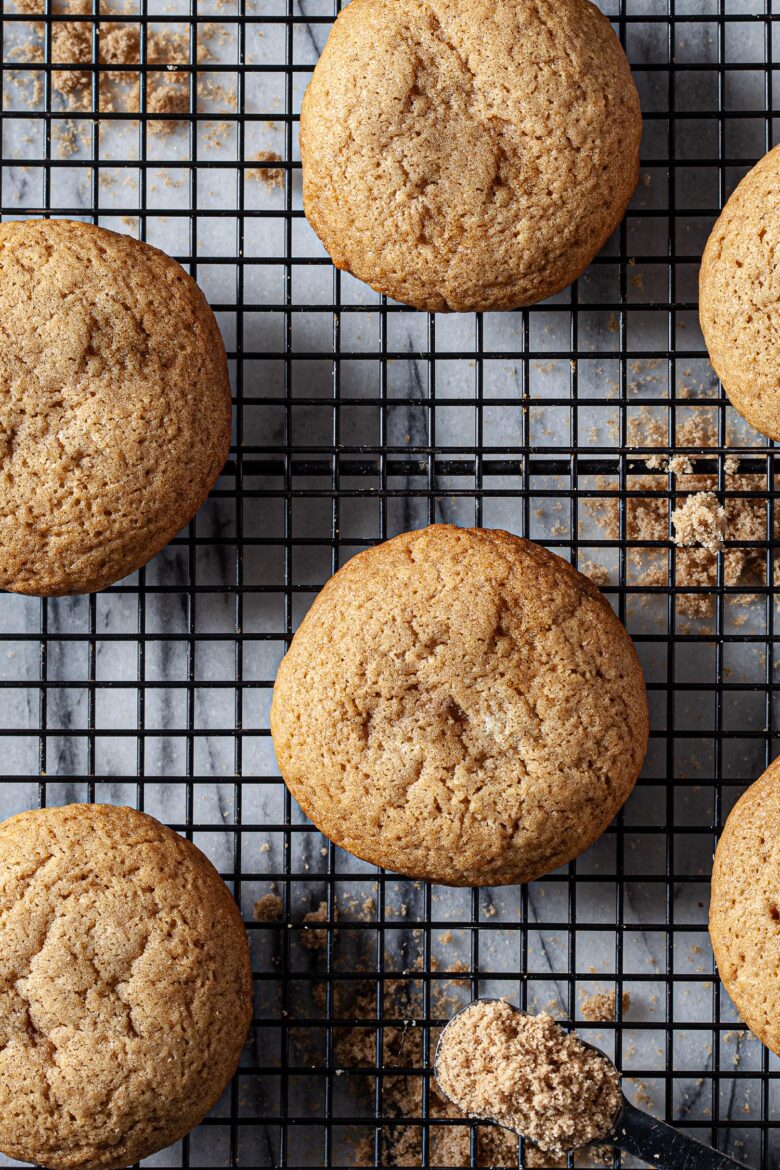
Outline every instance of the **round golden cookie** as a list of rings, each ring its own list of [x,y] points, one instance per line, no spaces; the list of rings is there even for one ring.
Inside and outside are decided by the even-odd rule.
[[[81,222],[41,220],[0,224],[0,588],[39,595],[92,592],[106,587],[144,565],[195,515],[223,467],[229,446],[231,406],[225,351],[214,316],[197,285],[174,260],[146,244]]]
[[[11,1157],[53,1168],[122,1168],[182,1138],[213,1107],[235,1070],[252,1015],[252,984],[246,936],[237,907],[214,867],[195,846],[148,816],[128,808],[97,805],[73,805],[20,814],[0,824],[0,1150]]]
[[[582,273],[622,219],[637,182],[642,122],[637,92],[625,54],[607,19],[587,0],[353,0],[337,18],[302,103],[300,136],[305,214],[336,265],[397,300],[428,311],[509,309],[538,302],[561,290]]]
[[[733,406],[759,431],[774,439],[780,439],[780,147],[775,148],[743,179],[727,203],[707,242],[700,271],[700,323],[712,364]]]
[[[709,930],[720,977],[739,1014],[754,1034],[775,1053],[780,1054],[780,983],[777,978],[780,967],[780,761],[779,757],[742,796],[729,814],[716,851],[712,875]]]
[[[270,724],[280,770],[294,797],[321,832],[362,859],[411,876],[454,885],[498,885],[529,881],[573,858],[599,837],[631,792],[645,756],[649,731],[644,678],[628,633],[594,585],[557,556],[505,532],[440,526],[401,535],[351,559],[326,585],[304,619],[278,671]]]

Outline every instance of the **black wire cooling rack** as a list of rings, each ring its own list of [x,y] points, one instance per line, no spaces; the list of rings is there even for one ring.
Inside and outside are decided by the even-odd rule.
[[[334,16],[333,0],[129,0],[125,3],[2,2],[2,215],[80,216],[159,244],[188,266],[215,306],[229,351],[235,396],[235,439],[222,480],[196,521],[140,574],[99,596],[51,601],[0,596],[3,767],[2,815],[39,804],[96,799],[136,803],[191,837],[214,859],[240,901],[253,943],[257,1016],[240,1072],[219,1108],[185,1142],[148,1163],[180,1166],[539,1165],[533,1150],[490,1146],[484,1132],[443,1110],[429,1075],[436,1030],[456,1006],[477,994],[500,994],[574,1022],[618,1059],[634,1100],[758,1167],[778,1160],[777,1062],[746,1033],[718,984],[705,927],[713,842],[734,799],[775,754],[774,447],[739,423],[710,372],[695,313],[698,260],[715,216],[738,179],[776,140],[779,15],[773,0],[603,0],[633,64],[646,118],[641,182],[626,221],[580,282],[548,304],[514,314],[432,318],[386,302],[331,266],[302,217],[297,128],[300,99]],[[307,824],[278,780],[267,726],[277,661],[316,591],[349,555],[397,532],[438,520],[503,527],[541,541],[596,575],[635,639],[649,679],[653,733],[647,765],[633,798],[604,839],[573,865],[524,889],[448,891],[377,872],[340,852]],[[694,564],[672,543],[671,506],[701,483],[750,522],[729,531],[726,552]],[[593,1024],[582,1018],[584,994],[616,993],[617,1020]],[[115,27],[131,30],[131,58],[108,60],[100,45]],[[693,459],[687,475],[660,458],[676,450]],[[81,30],[80,50],[63,49],[61,26]],[[173,107],[153,95],[163,82],[180,88]],[[650,527],[636,520],[651,499]]]

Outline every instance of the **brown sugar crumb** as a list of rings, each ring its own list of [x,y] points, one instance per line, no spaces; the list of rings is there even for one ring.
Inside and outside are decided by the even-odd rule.
[[[311,951],[323,950],[327,943],[327,930],[313,928],[328,921],[328,911],[327,902],[321,901],[317,909],[306,913],[303,918],[303,930],[300,941],[303,946]],[[338,920],[338,911],[335,905],[333,911],[333,921]]]
[[[68,119],[64,124],[54,123],[52,127],[52,144],[55,149],[56,156],[63,159],[70,158],[78,152],[80,141],[77,130],[72,121]]]
[[[589,1022],[614,1022],[616,1018],[616,998],[613,992],[607,993],[593,993],[582,1000],[581,1009],[581,1017]],[[623,992],[621,1002],[622,1013],[628,1012],[631,1002],[629,992]]]
[[[152,88],[148,94],[147,111],[153,114],[182,114],[189,111],[189,90],[184,86],[173,83],[169,83]],[[149,122],[149,132],[161,135],[166,135],[172,132],[178,123],[172,120]]]
[[[691,461],[689,457],[685,455],[673,455],[668,462],[668,471],[676,475],[691,474],[694,469]]]
[[[89,64],[92,60],[92,27],[89,23],[67,22],[54,22],[52,30],[51,59],[53,64]],[[71,108],[88,108],[91,82],[91,73],[78,70],[58,70],[53,73],[52,86],[63,95]]]
[[[675,530],[674,541],[678,546],[701,546],[714,554],[723,549],[723,541],[726,530],[726,512],[714,494],[709,492],[699,492],[687,497],[673,509],[671,519]]]
[[[253,909],[253,916],[256,922],[269,922],[278,921],[282,915],[283,906],[281,898],[276,893],[268,893],[255,902]]]
[[[98,78],[100,109],[104,112],[139,113],[141,105],[141,86],[137,68],[140,61],[141,24],[108,22],[74,21],[68,17],[92,14],[91,0],[60,0],[52,30],[52,64],[93,66],[93,38],[97,32],[96,60],[98,64],[124,67],[101,73]],[[179,114],[189,110],[189,87],[185,78],[169,78],[169,72],[190,62],[189,36],[185,33],[166,29],[149,31],[146,40],[146,63],[165,67],[166,72],[147,75],[146,108],[150,113]],[[75,70],[55,70],[53,81],[55,90],[67,110],[88,111],[92,103],[92,71]],[[179,123],[166,120],[150,124],[150,132],[168,134]],[[196,50],[194,62],[199,64],[212,57],[207,45],[199,43]],[[204,40],[223,35],[218,25],[208,25],[203,31]],[[21,0],[20,11],[32,11],[44,7],[36,0]],[[35,55],[29,60],[42,59],[43,44],[37,41],[28,50]]]
[[[100,58],[103,63],[115,65],[123,65],[136,64],[140,61],[140,27],[126,24],[111,24],[100,27]]]
[[[691,456],[659,454],[641,457],[650,471],[676,473],[678,490],[692,494],[705,493],[711,497],[704,520],[704,532],[691,531],[689,509],[675,509],[660,493],[668,489],[666,475],[628,475],[627,486],[631,492],[643,493],[626,500],[626,537],[630,543],[663,542],[669,540],[669,521],[674,515],[678,546],[682,535],[685,544],[676,555],[674,581],[670,582],[667,552],[642,548],[629,549],[629,569],[634,585],[667,588],[672,583],[679,591],[691,587],[713,590],[717,583],[717,557],[724,540],[739,542],[746,547],[723,550],[724,583],[729,586],[766,585],[765,552],[755,544],[767,540],[767,520],[762,499],[725,498],[722,517],[714,494],[720,486],[715,472],[696,473]],[[710,447],[718,442],[714,422],[699,415],[684,421],[677,429],[678,440],[687,446]],[[730,454],[724,458],[725,487],[728,492],[754,492],[766,490],[765,475],[740,473],[740,459]],[[667,442],[666,428],[646,412],[629,421],[630,440],[642,446],[657,446]],[[618,539],[619,517],[616,499],[585,500],[587,513],[609,539]],[[689,617],[704,618],[715,612],[713,595],[680,593],[676,597],[676,611]],[[608,490],[612,485],[606,479],[598,483],[599,490]]]
[[[452,1020],[442,1036],[436,1062],[436,1077],[444,1093],[470,1115],[484,1119],[491,1118],[533,1140],[544,1152],[561,1153],[607,1137],[614,1127],[622,1102],[619,1075],[607,1058],[586,1046],[575,1034],[568,1034],[548,1015],[526,1016],[502,1001],[477,1001]]]
[[[611,580],[611,575],[609,570],[606,566],[588,559],[580,559],[577,566],[580,572],[588,576],[593,583],[601,587],[609,584]]]
[[[251,180],[263,182],[268,188],[284,188],[284,169],[264,167],[262,168],[251,168],[246,171],[246,178]],[[277,151],[261,150],[254,153],[251,157],[251,161],[264,162],[274,162],[281,161],[282,156]]]
[[[565,1170],[567,1163],[566,1155],[552,1155],[527,1142],[524,1153],[524,1166],[529,1170]],[[576,1164],[581,1165],[584,1159],[587,1166],[612,1166],[614,1158],[614,1152],[613,1147],[605,1145],[593,1145],[584,1151],[573,1151],[573,1156],[577,1160]]]

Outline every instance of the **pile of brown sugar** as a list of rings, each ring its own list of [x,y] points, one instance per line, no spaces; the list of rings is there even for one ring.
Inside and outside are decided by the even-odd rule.
[[[442,1036],[436,1062],[436,1076],[442,1091],[471,1116],[493,1119],[533,1140],[541,1149],[556,1155],[607,1137],[612,1132],[621,1107],[622,1097],[618,1072],[607,1058],[584,1045],[575,1034],[566,1034],[549,1015],[527,1016],[501,1001],[476,1001],[449,1024]]]
[[[53,65],[93,65],[93,38],[96,34],[97,49],[94,64],[129,67],[99,72],[100,112],[139,112],[142,104],[142,84],[139,73],[132,68],[139,65],[141,57],[141,24],[104,21],[97,24],[68,18],[92,14],[91,0],[61,0],[54,8],[60,18],[53,23],[51,58]],[[188,111],[190,100],[189,75],[176,73],[175,67],[190,64],[190,45],[187,33],[169,29],[159,30],[149,29],[146,39],[146,64],[161,67],[146,75],[145,108],[151,114],[183,114]],[[53,85],[70,111],[90,110],[92,101],[92,72],[70,69],[54,71]],[[149,122],[149,132],[167,134],[175,123],[167,120]],[[205,43],[198,43],[195,64],[209,59],[210,53]],[[207,39],[208,29],[200,34]]]
[[[214,59],[212,48],[226,37],[224,27],[216,23],[200,25],[193,61],[189,30],[168,27],[147,29],[144,45],[145,64],[151,67],[142,79],[139,69],[142,53],[141,22],[112,20],[104,5],[105,18],[98,21],[79,19],[93,15],[92,0],[52,0],[51,62],[55,67],[52,78],[52,89],[66,110],[77,112],[93,109],[93,77],[97,77],[96,107],[102,113],[140,113],[142,109],[153,115],[183,115],[189,112],[191,100],[203,99],[234,111],[237,106],[236,95],[218,83],[195,74],[193,95],[190,72],[178,71]],[[32,24],[33,40],[19,48],[19,63],[43,61],[44,24]],[[173,118],[149,120],[148,131],[154,134],[167,134],[180,123]],[[31,15],[44,10],[43,0],[16,0],[16,10]],[[56,69],[60,66],[85,65],[85,69]],[[35,86],[33,98],[40,101],[40,85]]]
[[[722,504],[717,494],[717,475],[693,472],[676,475],[675,491],[687,493],[673,502],[655,494],[668,489],[667,475],[628,476],[628,488],[646,493],[644,499],[633,499],[628,503],[626,536],[630,542],[665,541],[669,539],[669,523],[671,519],[674,542],[677,546],[673,583],[677,589],[694,588],[714,589],[717,583],[718,553],[722,551],[724,584],[728,586],[764,585],[766,581],[765,551],[754,544],[766,540],[766,510],[763,500],[727,497]],[[628,553],[632,582],[638,585],[668,587],[670,574],[665,551],[639,548]],[[679,593],[676,598],[677,612],[692,617],[707,617],[714,612],[714,597],[705,593]],[[766,489],[766,477],[760,474],[727,473],[724,478],[726,490],[736,492],[758,492]],[[724,548],[724,541],[739,541],[747,547]]]
[[[428,1162],[423,1162],[422,1127],[402,1123],[406,1119],[421,1115],[423,1104],[423,1082],[418,1074],[400,1073],[384,1077],[382,1088],[382,1110],[385,1120],[381,1137],[381,1165],[389,1167],[471,1167],[471,1126],[465,1114],[441,1092],[434,1080],[430,1081],[427,1104]],[[517,1135],[491,1125],[479,1125],[475,1127],[475,1166],[484,1170],[499,1167],[519,1167]],[[336,1036],[336,1054],[338,1062],[351,1067],[374,1070],[376,1066],[376,1034],[374,1029],[353,1027],[339,1030]],[[382,1061],[386,1071],[424,1061],[421,1029],[384,1027]],[[355,984],[347,984],[347,1000],[340,1004],[340,1015],[371,1019],[376,1014],[376,994],[374,990],[349,993]],[[411,1003],[406,983],[392,981],[385,985],[385,1010],[393,1015],[413,1014],[420,1005]],[[432,1012],[443,1017],[462,1007],[462,999],[446,989],[460,981],[434,985],[432,993]],[[359,1138],[347,1164],[351,1167],[374,1167],[374,1139],[372,1135]],[[355,1092],[365,1095],[364,1106],[372,1103],[375,1084],[372,1077],[355,1079]],[[525,1166],[546,1166],[545,1156],[528,1143],[525,1149]],[[461,1125],[436,1123],[461,1120]],[[434,1028],[430,1044],[435,1044],[436,1032]]]
[[[676,505],[671,516],[674,532],[674,542],[680,546],[700,546],[714,554],[723,549],[723,541],[726,531],[726,511],[712,492],[700,491],[690,495]]]
[[[382,1083],[381,1165],[389,1167],[477,1167],[483,1170],[520,1166],[517,1134],[490,1124],[473,1124],[466,1113],[445,1096],[433,1079],[427,1087],[419,1073],[405,1070],[427,1063],[427,1053],[434,1051],[440,1030],[433,1027],[426,1045],[422,1028],[387,1023],[382,1028],[381,1065],[385,1073]],[[368,932],[361,933],[357,955],[350,947],[349,970],[366,973],[366,980],[336,981],[333,998],[334,1058],[341,1075],[350,1074],[355,1114],[373,1116],[376,1089],[377,1051],[377,1027],[350,1022],[377,1019],[375,957]],[[445,1020],[463,1007],[470,988],[466,964],[457,959],[446,967],[449,977],[432,983],[430,1013]],[[424,1012],[421,987],[405,978],[387,980],[383,987],[383,1015],[399,1020],[410,1020]],[[375,1137],[372,1124],[370,1134],[357,1128],[345,1133],[345,1148],[334,1164],[352,1167],[372,1167],[375,1163]],[[551,1170],[566,1166],[566,1157],[554,1157],[526,1141],[522,1163],[526,1170]],[[317,968],[324,966],[327,930],[315,927],[299,937]],[[586,1150],[572,1152],[577,1166],[598,1167],[612,1165],[612,1147],[590,1145]],[[322,1056],[304,1029],[290,1035],[296,1061],[312,1065]],[[358,917],[372,916],[376,908],[372,898],[360,905],[358,900],[347,910]],[[325,985],[317,982],[313,991],[313,1009],[320,1014],[325,1012]],[[301,921],[310,928],[328,919],[320,904],[319,910],[310,911]],[[337,969],[343,941],[339,931],[334,931],[334,962]],[[424,1095],[427,1099],[425,1114],[429,1124],[408,1124],[408,1119],[422,1116]],[[419,955],[406,954],[409,967],[422,970]],[[427,1129],[427,1162],[423,1158],[423,1129]],[[410,946],[421,945],[421,938],[410,938]],[[333,902],[333,920],[342,911]],[[475,1141],[475,1155],[472,1163],[472,1133]],[[435,959],[431,960],[431,970],[439,970]]]
[[[678,614],[703,619],[715,613],[714,594],[682,592],[689,587],[713,591],[717,585],[718,553],[722,555],[724,585],[732,586],[766,585],[766,552],[756,544],[780,536],[780,520],[775,519],[775,532],[768,534],[765,500],[741,497],[735,493],[767,492],[767,474],[740,471],[740,460],[728,454],[723,461],[725,499],[720,497],[718,476],[714,470],[698,470],[699,459],[709,457],[711,464],[717,457],[707,449],[718,447],[718,435],[714,420],[698,414],[677,424],[676,444],[697,451],[691,455],[670,454],[663,450],[668,441],[666,424],[651,416],[646,408],[628,421],[628,445],[659,449],[658,454],[638,456],[648,471],[628,474],[625,485],[631,494],[625,502],[625,538],[628,544],[627,575],[630,584],[644,587],[677,588],[676,607]],[[582,508],[601,539],[621,540],[619,499],[604,497],[583,500]],[[611,574],[605,566],[590,562],[578,566],[599,584],[608,584]],[[646,543],[667,542],[671,535],[677,549],[671,578],[668,550],[643,547]],[[614,491],[615,481],[601,476],[595,485],[599,491]],[[666,494],[670,487],[669,473],[673,474],[671,501]],[[725,542],[737,542],[744,547],[724,547]],[[588,535],[581,523],[579,537]]]

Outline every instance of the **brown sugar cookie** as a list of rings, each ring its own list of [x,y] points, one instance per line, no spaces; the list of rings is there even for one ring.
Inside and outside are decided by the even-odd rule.
[[[148,816],[129,808],[98,805],[72,805],[16,815],[0,825],[0,1150],[11,1157],[55,1169],[125,1167],[183,1137],[213,1107],[235,1070],[252,1015],[252,984],[246,936],[237,907],[215,868],[195,846]]]
[[[280,770],[297,802],[322,832],[358,857],[407,875],[455,885],[497,885],[528,881],[572,859],[599,837],[632,790],[647,750],[648,718],[643,675],[629,635],[597,588],[563,560],[534,544],[503,532],[440,525],[399,536],[353,558],[328,582],[305,617],[277,674],[270,725]]]
[[[733,406],[753,427],[771,438],[780,440],[780,147],[774,147],[741,182],[728,201],[707,242],[700,273],[700,323],[713,366]]]
[[[720,977],[740,1016],[756,1036],[775,1053],[780,1054],[780,986],[777,975],[780,964],[780,758],[775,760],[760,778],[747,789],[729,814],[716,851],[712,876],[709,930]]]
[[[231,404],[225,352],[214,316],[198,286],[172,258],[142,242],[79,222],[31,220],[0,225],[0,588],[43,596],[101,590],[147,563],[196,513],[222,469],[229,448]]]
[[[538,302],[561,290],[582,273],[622,219],[637,182],[642,124],[638,95],[625,54],[607,19],[587,0],[353,0],[337,18],[303,100],[300,132],[305,214],[336,265],[397,300],[427,311],[509,309]]]

